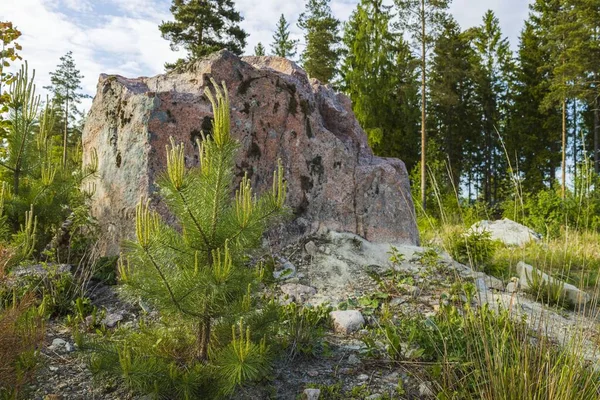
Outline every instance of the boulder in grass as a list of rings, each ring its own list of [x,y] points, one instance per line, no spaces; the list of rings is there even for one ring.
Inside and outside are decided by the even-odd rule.
[[[562,285],[562,293],[565,299],[570,303],[576,306],[584,305],[590,301],[590,295],[573,285],[552,277],[530,265],[521,261],[517,265],[517,272],[519,276],[518,285],[523,290],[529,289],[534,279],[539,279],[547,284],[558,285]]]
[[[483,220],[478,222],[471,226],[471,231],[481,233],[485,231],[490,232],[490,236],[492,240],[497,240],[508,246],[517,246],[521,247],[532,241],[538,242],[542,236],[526,226],[506,218],[504,219],[495,221]]]

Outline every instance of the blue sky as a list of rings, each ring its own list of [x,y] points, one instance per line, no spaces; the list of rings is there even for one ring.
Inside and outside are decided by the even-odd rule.
[[[129,77],[150,76],[163,72],[163,63],[177,59],[178,55],[170,50],[168,42],[162,39],[157,27],[161,21],[170,19],[170,0],[0,0],[0,20],[11,20],[24,34],[19,41],[23,47],[22,55],[36,71],[36,79],[39,89],[49,83],[49,72],[54,70],[59,61],[59,57],[71,49],[77,66],[85,77],[82,83],[84,92],[94,95],[99,73],[112,73]],[[301,38],[301,33],[294,23],[304,7],[304,1],[258,0],[236,0],[236,6],[245,18],[242,26],[250,35],[246,52],[251,54],[255,45],[260,41],[268,48],[276,21],[282,12],[291,23],[290,27],[295,38]],[[486,9],[492,9],[499,18],[504,35],[511,41],[512,47],[516,47],[518,36],[528,12],[529,0],[454,0],[450,10],[463,28],[479,25]],[[356,5],[357,0],[331,0],[331,8],[339,19],[346,20]],[[89,108],[92,100],[86,100],[82,107]]]

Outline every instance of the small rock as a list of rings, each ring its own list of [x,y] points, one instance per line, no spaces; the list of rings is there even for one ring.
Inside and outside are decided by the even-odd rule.
[[[407,300],[405,298],[397,297],[391,300],[389,304],[392,307],[396,307],[401,305],[402,304],[406,303]]]
[[[484,276],[483,279],[489,289],[493,289],[495,290],[502,291],[504,287],[504,285],[503,281],[495,277],[491,276]]]
[[[303,398],[306,400],[318,400],[321,392],[320,389],[305,389],[303,393]]]
[[[306,373],[311,377],[315,377],[319,375],[319,372],[315,370],[310,370]]]
[[[513,277],[506,287],[506,292],[510,294],[517,292],[519,290],[520,286],[518,278],[514,277]]]
[[[73,345],[71,343],[67,342],[65,345],[65,351],[69,353],[74,351]]]
[[[369,376],[366,374],[361,374],[356,378],[360,381],[365,381],[369,379]]]
[[[324,252],[326,255],[330,255],[331,253],[331,249],[329,247],[325,247]]]
[[[307,301],[310,297],[314,296],[317,292],[315,288],[305,285],[294,283],[288,283],[281,286],[281,290],[284,294],[288,295],[291,300],[298,302],[303,302]]]
[[[54,366],[49,366],[49,370],[52,372],[55,372],[59,370],[59,368]]]
[[[103,319],[102,324],[106,325],[106,327],[110,328],[114,328],[117,324],[118,323],[124,319],[123,315],[119,313],[112,313],[110,314],[109,314]]]
[[[431,383],[429,382],[421,382],[419,386],[419,393],[421,398],[430,398],[435,397],[435,394],[431,387]]]
[[[383,398],[382,394],[376,393],[365,398],[365,400],[379,400]]]
[[[30,276],[41,278],[47,277],[50,273],[55,274],[63,274],[70,273],[72,269],[72,266],[67,264],[35,264],[37,265],[25,266],[17,267],[13,270],[12,275],[19,278],[21,277]]]
[[[312,241],[310,241],[306,243],[304,247],[306,252],[312,257],[316,256],[318,254],[319,250],[315,243]]]
[[[358,330],[363,326],[365,322],[364,318],[361,313],[357,310],[340,310],[336,311],[332,311],[329,316],[332,318],[334,326],[334,331],[338,333],[345,334],[349,334]]]
[[[357,365],[361,363],[360,359],[354,354],[351,354],[348,358],[347,360],[348,364],[355,365]]]
[[[415,297],[419,295],[420,293],[420,289],[416,286],[411,285],[407,284],[401,284],[397,286],[399,287],[399,288],[408,294]]]
[[[273,271],[273,276],[275,279],[282,280],[289,279],[295,277],[296,273],[296,269],[294,265],[289,261],[282,257],[278,257],[279,262],[282,264],[281,270]]]
[[[54,351],[58,351],[65,348],[65,347],[67,343],[66,341],[60,338],[55,338],[52,342],[52,343],[48,348],[49,350]]]
[[[394,383],[398,383],[398,381],[399,377],[400,377],[398,372],[392,372],[392,373],[383,378],[386,382]]]

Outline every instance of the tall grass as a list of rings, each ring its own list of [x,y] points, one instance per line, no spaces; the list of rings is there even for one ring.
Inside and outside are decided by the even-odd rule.
[[[536,400],[547,399],[560,400],[583,399],[598,399],[600,395],[600,374],[592,369],[584,359],[583,347],[581,343],[583,332],[575,336],[569,342],[558,345],[542,334],[534,335],[526,323],[513,319],[509,310],[503,309],[496,312],[485,307],[479,311],[467,310],[456,328],[460,335],[450,336],[440,348],[445,350],[438,355],[440,360],[445,367],[438,381],[440,390],[440,398],[452,399],[517,400]]]
[[[434,176],[430,175],[433,197],[437,207],[432,214],[419,209],[419,224],[425,242],[444,250],[460,262],[507,280],[515,274],[516,263],[523,261],[552,276],[585,289],[592,294],[592,300],[578,311],[589,318],[586,322],[579,316],[573,318],[573,325],[560,343],[549,330],[551,309],[536,321],[526,321],[513,307],[514,294],[508,307],[493,304],[488,307],[458,309],[453,306],[445,307],[433,318],[421,322],[419,334],[412,333],[406,339],[416,340],[421,347],[430,349],[429,358],[437,364],[430,372],[438,392],[438,399],[531,400],[551,399],[555,400],[600,399],[600,374],[587,359],[594,359],[597,363],[598,356],[587,351],[596,333],[587,329],[590,321],[597,321],[598,280],[600,265],[600,234],[598,230],[597,200],[592,187],[598,180],[594,178],[589,165],[584,164],[570,198],[558,204],[551,190],[546,194],[534,198],[527,195],[511,170],[513,189],[512,199],[504,204],[505,216],[520,222],[529,223],[544,233],[544,239],[538,243],[532,242],[521,248],[489,243],[468,233],[469,227],[479,219],[490,219],[491,212],[484,206],[465,205],[455,187],[454,194],[443,195]]]

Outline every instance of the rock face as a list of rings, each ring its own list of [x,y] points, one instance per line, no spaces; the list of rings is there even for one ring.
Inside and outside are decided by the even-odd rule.
[[[286,239],[329,229],[354,233],[372,241],[417,244],[418,236],[406,167],[401,160],[375,157],[367,143],[366,136],[354,116],[349,99],[314,80],[309,80],[305,72],[288,60],[276,57],[246,57],[241,59],[225,50],[191,64],[186,71],[170,73],[149,78],[128,79],[118,76],[101,75],[94,100],[83,131],[84,162],[89,162],[95,149],[99,160],[99,169],[93,201],[93,214],[99,219],[105,238],[104,254],[118,253],[120,240],[131,236],[136,203],[143,196],[150,196],[156,191],[155,180],[166,168],[165,148],[171,137],[186,145],[186,157],[190,167],[198,161],[196,140],[211,132],[212,110],[203,92],[212,78],[227,85],[230,98],[232,135],[241,143],[236,165],[238,177],[247,172],[256,190],[260,192],[270,188],[273,171],[279,158],[284,165],[289,187],[287,201],[295,216],[276,237]],[[163,211],[159,200],[156,204],[159,211]]]

